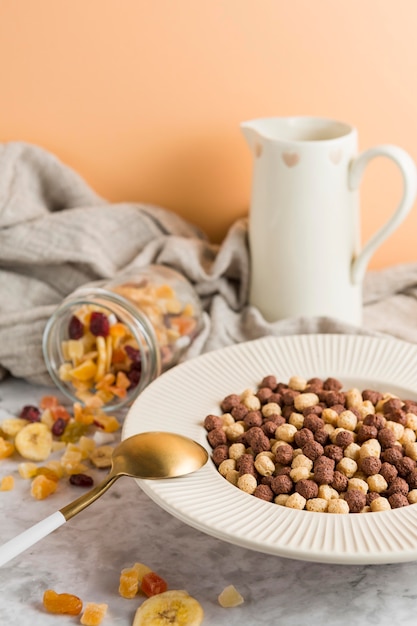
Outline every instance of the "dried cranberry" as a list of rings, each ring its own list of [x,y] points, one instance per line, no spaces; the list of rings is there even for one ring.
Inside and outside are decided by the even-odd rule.
[[[139,363],[141,359],[140,358],[140,351],[137,349],[129,345],[125,345],[125,351],[130,360],[135,363]]]
[[[97,311],[93,311],[91,315],[90,322],[90,329],[91,333],[95,336],[101,336],[106,337],[109,333],[110,329],[110,325],[108,317],[103,313]]]
[[[126,373],[127,377],[131,383],[129,389],[135,387],[139,383],[141,376],[141,364],[139,363],[137,364],[132,364],[132,366],[130,370]]]
[[[73,315],[69,322],[68,330],[69,338],[75,340],[79,339],[83,336],[84,332],[84,325],[81,321],[77,316]]]
[[[94,483],[93,479],[92,477],[82,473],[77,473],[79,474],[72,474],[70,477],[69,482],[73,485],[83,487],[92,487]]]
[[[53,423],[51,431],[54,436],[60,437],[63,433],[66,427],[67,421],[63,418],[57,418],[57,420]]]
[[[25,419],[32,422],[36,422],[40,421],[40,417],[41,413],[39,409],[35,406],[31,405],[27,405],[22,408],[20,415],[20,418]]]

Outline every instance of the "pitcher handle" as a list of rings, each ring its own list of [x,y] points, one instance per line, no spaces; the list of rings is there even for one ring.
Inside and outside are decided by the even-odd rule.
[[[349,189],[358,190],[365,169],[370,160],[378,156],[383,156],[387,157],[396,163],[400,170],[403,178],[403,196],[396,210],[388,221],[370,238],[357,258],[353,261],[351,269],[351,278],[353,285],[362,282],[367,266],[372,255],[380,244],[396,229],[405,218],[413,206],[417,191],[417,171],[415,163],[409,154],[400,147],[389,145],[379,145],[367,150],[358,156],[351,164],[349,174]]]

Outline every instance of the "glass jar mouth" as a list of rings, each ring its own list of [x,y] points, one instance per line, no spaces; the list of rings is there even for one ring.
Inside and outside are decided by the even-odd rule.
[[[62,342],[69,339],[69,321],[72,315],[82,306],[93,305],[108,312],[110,319],[119,320],[128,326],[139,351],[141,368],[138,383],[127,389],[126,396],[121,398],[115,395],[113,399],[103,404],[100,409],[107,412],[121,409],[132,403],[142,390],[161,373],[161,359],[157,344],[157,340],[153,327],[144,315],[124,298],[104,288],[95,286],[93,290],[89,288],[82,288],[75,294],[67,299],[57,308],[48,321],[43,334],[42,347],[45,362],[49,373],[53,381],[63,394],[73,402],[85,403],[77,394],[75,389],[70,380],[66,381],[61,378],[59,374],[61,364],[65,362]]]

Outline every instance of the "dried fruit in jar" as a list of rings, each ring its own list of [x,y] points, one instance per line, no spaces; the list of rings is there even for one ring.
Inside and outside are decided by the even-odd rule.
[[[170,625],[174,624],[178,626],[200,626],[204,618],[204,612],[201,604],[186,591],[182,590],[172,590],[151,597],[145,600],[136,612],[132,626],[149,626],[152,624],[157,624],[162,626],[165,624]]]
[[[81,613],[83,605],[81,599],[73,594],[63,593],[58,593],[51,589],[49,589],[44,592],[43,599],[43,605],[49,612],[57,614],[79,615]]]

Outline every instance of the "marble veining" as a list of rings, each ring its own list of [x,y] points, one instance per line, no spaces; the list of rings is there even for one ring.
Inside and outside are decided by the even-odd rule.
[[[127,600],[117,595],[120,570],[136,561],[145,562],[166,578],[172,588],[186,589],[200,601],[205,611],[204,626],[305,626],[390,625],[414,626],[417,607],[417,562],[362,566],[309,563],[266,555],[225,543],[189,527],[160,508],[143,493],[132,479],[125,478],[119,480],[100,500],[30,549],[0,569],[0,626],[41,626],[78,624],[79,618],[49,615],[42,609],[42,595],[46,588],[75,593],[84,600],[109,603],[109,612],[102,626],[129,626],[141,599]],[[5,541],[61,507],[74,497],[74,489],[60,484],[59,493],[39,503],[28,494],[28,483],[17,477],[15,490],[0,493],[0,539]],[[10,379],[0,383],[0,420],[15,413],[24,404],[36,402],[47,390]],[[222,609],[216,597],[228,584],[234,584],[245,598],[245,604],[233,609]],[[1,461],[0,476],[16,472],[16,462]]]

